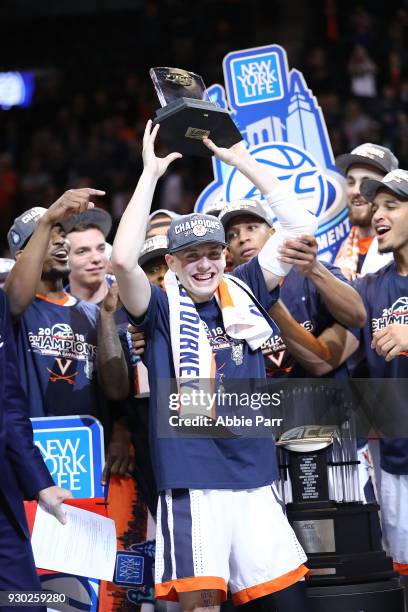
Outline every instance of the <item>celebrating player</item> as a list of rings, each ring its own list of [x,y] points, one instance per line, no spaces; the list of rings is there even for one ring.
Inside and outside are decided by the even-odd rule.
[[[233,377],[264,378],[265,372],[260,346],[272,330],[259,308],[269,308],[277,298],[279,281],[291,267],[278,262],[278,249],[286,237],[314,233],[317,221],[285,191],[280,183],[249,155],[242,142],[223,150],[208,140],[203,141],[218,158],[241,171],[264,194],[280,222],[282,230],[270,237],[257,257],[234,272],[234,277],[224,278],[225,259],[224,255],[225,237],[222,225],[215,217],[193,214],[173,220],[168,231],[169,246],[166,260],[170,270],[165,279],[166,293],[150,284],[138,262],[151,203],[157,181],[171,163],[182,155],[173,152],[163,159],[155,157],[154,146],[158,125],[152,130],[150,121],[145,130],[143,146],[144,169],[132,198],[123,216],[115,239],[112,260],[122,299],[134,323],[145,330],[148,343],[144,357],[149,371],[151,440],[155,476],[160,494],[157,517],[156,560],[156,598],[180,601],[183,610],[219,609],[219,603],[225,598],[228,582],[236,604],[242,604],[274,592],[280,611],[305,610],[304,592],[299,582],[307,571],[303,563],[307,559],[284,515],[273,483],[277,478],[275,450],[271,438],[226,439],[218,438],[159,437],[157,432],[159,379],[176,379]],[[223,344],[215,343],[212,331],[221,328],[224,340]],[[252,525],[250,534],[242,525]],[[188,354],[181,354],[188,345]]]

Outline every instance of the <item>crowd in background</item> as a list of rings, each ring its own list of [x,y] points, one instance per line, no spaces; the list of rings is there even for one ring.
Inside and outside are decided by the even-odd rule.
[[[222,59],[229,51],[282,41],[281,24],[285,23],[284,7],[280,1],[255,3],[251,19],[245,19],[249,7],[241,0],[227,0],[216,4],[210,0],[201,0],[198,12],[173,0],[148,0],[139,11],[116,14],[110,17],[94,15],[36,21],[1,26],[4,45],[11,51],[3,60],[2,69],[35,69],[37,77],[33,103],[30,107],[0,110],[0,234],[3,238],[14,217],[34,204],[47,207],[67,188],[93,186],[107,190],[105,205],[114,218],[114,230],[128,200],[140,170],[141,134],[146,121],[159,105],[148,74],[149,66],[168,64],[191,69],[203,75],[206,83],[223,82]],[[408,7],[390,5],[375,9],[370,5],[322,0],[309,6],[300,46],[287,48],[290,64],[302,70],[323,110],[335,156],[365,141],[389,146],[399,158],[401,167],[408,167],[408,102],[407,47]],[[154,206],[188,214],[192,209],[198,193],[212,180],[211,163],[190,157],[173,168],[158,192]],[[296,24],[289,21],[286,28],[288,42]],[[3,240],[1,255],[7,255]]]

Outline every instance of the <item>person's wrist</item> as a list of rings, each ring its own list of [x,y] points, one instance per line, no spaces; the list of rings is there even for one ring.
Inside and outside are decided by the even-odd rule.
[[[113,317],[115,312],[116,311],[110,308],[111,307],[106,308],[102,302],[100,309],[100,316],[103,318]]]
[[[57,221],[52,219],[51,215],[49,215],[48,211],[38,220],[37,226],[43,228],[47,229],[51,229],[53,225],[54,225],[59,222]]]
[[[157,182],[160,177],[160,173],[158,169],[157,168],[153,168],[150,166],[144,166],[143,171],[143,175],[153,181]]]
[[[231,165],[235,166],[238,170],[242,172],[253,167],[253,166],[257,164],[256,160],[245,150],[245,153],[242,153],[242,155],[235,155],[231,163]]]
[[[310,280],[323,280],[323,276],[326,269],[317,258],[316,258],[313,264],[312,263],[305,274]]]

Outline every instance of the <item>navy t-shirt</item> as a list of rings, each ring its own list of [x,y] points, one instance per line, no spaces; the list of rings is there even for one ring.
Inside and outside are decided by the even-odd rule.
[[[143,357],[149,373],[150,397],[150,444],[158,491],[171,488],[224,489],[244,489],[265,486],[278,478],[275,446],[271,434],[262,438],[191,438],[187,437],[167,438],[157,436],[158,390],[161,381],[175,377],[170,337],[168,298],[162,290],[155,286],[151,286],[152,293],[148,309],[142,320],[130,320],[146,333],[147,347]],[[197,311],[205,326],[208,338],[216,360],[216,379],[222,382],[222,378],[266,378],[262,350],[252,351],[246,342],[242,343],[242,365],[236,365],[232,355],[233,347],[237,345],[225,332],[220,308],[214,298],[208,302],[196,304]],[[232,274],[245,282],[265,309],[269,309],[279,296],[279,289],[268,292],[257,258],[237,268]]]
[[[307,330],[317,337],[328,327],[333,325],[336,321],[328,310],[323,298],[314,284],[299,272],[292,268],[285,278],[280,291],[280,297],[295,320]],[[278,329],[265,344],[263,348],[266,369],[268,377],[312,378],[313,376],[299,364],[287,349]],[[336,277],[341,280],[347,282],[338,267],[322,262],[325,267]],[[342,365],[329,375],[330,377],[343,378],[348,376],[346,365]]]
[[[383,329],[393,323],[408,325],[408,277],[397,273],[395,262],[392,262],[377,272],[357,279],[353,284],[363,299],[367,312],[367,320],[364,328],[351,330],[359,340],[364,350],[371,379],[393,379],[408,378],[408,354],[402,354],[388,362],[371,348],[372,336],[374,332]],[[408,438],[382,438],[381,443],[381,466],[385,471],[396,474],[408,474]],[[395,430],[395,424],[406,422],[408,398],[399,385],[383,385],[383,417],[391,419]],[[374,383],[377,395],[381,394],[381,383]]]
[[[21,382],[28,398],[31,417],[78,415],[90,414],[104,421],[104,416],[101,412],[102,403],[98,393],[95,368],[96,364],[98,307],[80,300],[71,306],[37,297],[20,318],[17,325],[17,342]]]

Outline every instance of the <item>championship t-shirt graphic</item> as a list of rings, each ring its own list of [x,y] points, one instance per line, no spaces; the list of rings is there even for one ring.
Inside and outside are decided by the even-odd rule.
[[[89,414],[99,417],[95,366],[97,348],[97,325],[98,307],[81,301],[69,306],[37,297],[20,319],[18,327],[18,347],[21,379],[30,403],[30,416],[38,416],[82,414]]]

